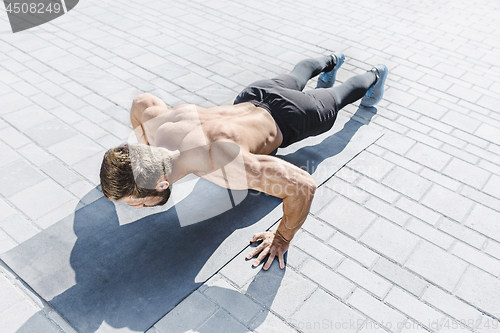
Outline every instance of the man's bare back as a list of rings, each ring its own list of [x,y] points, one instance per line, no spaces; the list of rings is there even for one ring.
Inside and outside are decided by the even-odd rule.
[[[223,141],[232,142],[251,153],[268,155],[281,145],[283,138],[281,131],[268,111],[249,103],[228,106],[205,108],[190,104],[184,104],[170,109],[158,98],[150,94],[141,94],[135,99],[131,112],[131,121],[135,130],[142,124],[148,124],[135,134],[139,137],[143,137],[145,133],[147,138],[141,142],[157,146],[169,147],[174,150],[181,149],[181,145],[200,146],[199,142],[194,143],[180,142],[181,140],[198,140],[201,133],[195,134],[200,125],[202,129],[205,143]],[[193,133],[196,137],[190,136],[189,133]],[[158,140],[162,141],[161,145]]]

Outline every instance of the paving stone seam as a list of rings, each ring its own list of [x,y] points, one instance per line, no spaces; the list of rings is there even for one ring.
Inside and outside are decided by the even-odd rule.
[[[23,299],[26,300],[53,325],[61,332],[66,333],[76,332],[76,330],[47,302],[11,269],[4,261],[0,259],[0,274],[10,281],[11,285],[23,295]],[[56,320],[50,315],[51,313],[55,314]],[[8,309],[3,310],[7,311]]]
[[[229,284],[234,288],[240,293],[260,306],[266,311],[268,311],[277,317],[283,322],[289,326],[295,329],[295,327],[291,324],[282,316],[278,313],[273,310],[268,306],[252,296],[252,295],[242,292],[244,287],[239,287],[235,284],[228,278],[221,274],[220,270],[215,274],[213,275],[214,277],[218,275],[222,279]],[[239,323],[249,329],[250,329],[250,324],[261,314],[262,310],[258,312],[252,317],[248,321],[248,326],[239,320],[232,314],[227,310],[222,307],[216,300],[207,295],[202,291],[201,292],[204,296],[215,304],[216,304],[219,309],[224,311]],[[318,284],[311,292],[308,296],[304,301],[303,304],[309,299],[320,286]],[[289,266],[285,269],[290,269],[296,273],[301,275],[298,271],[293,268]],[[302,305],[289,315],[290,318]],[[210,279],[202,285],[195,290],[199,290],[200,287],[205,285]],[[249,282],[248,281],[247,285],[251,283],[253,280]],[[200,328],[203,324],[199,326]],[[205,322],[209,320],[207,319]]]
[[[423,240],[423,237],[409,230],[405,226],[409,223],[409,219],[402,225],[396,223],[374,211],[367,207],[363,206],[375,214],[379,217],[389,222],[393,225],[401,228]],[[339,229],[332,225],[332,227],[336,230],[346,236],[354,240],[359,244],[369,249],[390,260],[390,259],[377,251],[366,244],[358,241],[348,234]],[[468,244],[467,243],[457,238],[453,235],[449,234],[445,231],[439,229],[435,226],[430,225],[433,229],[438,230],[445,233],[454,238],[456,242],[460,242],[464,244]],[[465,225],[461,224],[462,226],[475,233],[479,234],[496,243],[494,239],[488,236],[468,227]],[[495,257],[484,251],[484,248],[480,249],[480,253],[482,253],[488,257],[496,261],[500,261],[499,259]],[[454,246],[454,243],[445,251],[460,259],[464,261],[464,259],[455,254],[451,253]],[[496,277],[495,275],[482,269],[481,267],[477,266],[473,263],[467,262],[489,274]],[[325,221],[318,216],[313,214],[317,219],[331,226],[327,221]],[[417,247],[416,245],[408,256],[405,261],[409,259]],[[363,232],[359,237],[361,238],[366,230],[373,224],[375,219]],[[338,195],[350,200],[350,199],[337,192],[337,196]],[[464,217],[464,221],[470,212],[473,208],[472,206],[468,214]],[[391,206],[399,211],[405,212],[396,207]],[[342,252],[331,246],[329,246],[338,252]],[[410,214],[414,218],[418,219],[419,218]],[[322,241],[319,238],[315,237],[320,241]],[[406,198],[411,200],[411,198],[406,197]],[[351,258],[356,261],[357,259]],[[438,212],[437,212],[439,214],[443,214]],[[330,238],[334,236],[332,235]],[[350,256],[344,255],[348,257]]]
[[[47,178],[52,180],[59,186],[76,199],[80,199],[66,188],[79,181],[78,180],[66,186],[62,186],[57,180],[53,178],[38,167],[34,164],[28,159],[22,155],[22,159],[32,167],[47,176]],[[86,180],[87,178],[78,172],[54,155],[49,151],[38,145],[37,141],[32,141],[27,144],[33,144],[48,154],[60,163],[67,169],[75,173],[81,178],[80,180]],[[0,198],[2,199],[21,216],[26,220],[30,222],[36,228],[40,230],[38,231],[43,231],[35,222],[16,206],[12,204],[8,198],[0,194]],[[57,210],[60,207],[57,207],[43,215],[41,218]],[[87,205],[82,203],[85,207]],[[0,138],[0,142],[4,142],[1,140]],[[82,206],[78,209],[83,208]]]
[[[352,236],[333,226],[316,215],[312,214],[317,219],[331,226],[338,232],[354,240],[359,244],[363,246],[371,251],[392,262],[393,260],[375,249],[364,243],[356,240]],[[420,243],[424,241],[421,236],[412,232],[403,226],[391,221],[375,212],[372,213],[376,214],[380,218],[382,218],[387,221],[393,225],[409,232],[419,238],[419,241],[403,261],[403,263],[407,262],[417,248]],[[351,259],[357,262],[363,266],[363,264],[359,263],[356,259],[349,256],[343,253],[343,252],[324,242],[313,234],[305,230],[302,230],[319,241],[323,243],[329,247],[340,253],[346,257]],[[497,277],[495,275],[482,269],[482,268],[467,261],[455,254],[451,252],[453,245],[452,245],[447,249],[445,251],[450,254],[457,258],[466,262],[470,265],[472,265],[485,272],[492,276]],[[485,252],[484,249],[479,251],[488,257],[496,261],[500,261],[498,259]],[[376,218],[363,232],[359,237],[361,238],[364,233],[376,220]],[[454,238],[456,242],[466,243],[450,234]],[[417,273],[407,269],[418,276],[423,278],[430,283],[432,283]],[[342,261],[332,268],[334,271],[340,265]],[[339,193],[336,195],[342,196],[343,195]],[[349,200],[349,198],[343,197]],[[486,237],[488,235],[482,235]],[[332,235],[330,238],[334,236]]]

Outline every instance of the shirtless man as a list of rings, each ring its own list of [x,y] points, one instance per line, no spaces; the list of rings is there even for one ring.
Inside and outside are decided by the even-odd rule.
[[[161,100],[149,94],[141,94],[134,99],[131,111],[131,121],[139,144],[127,144],[109,150],[104,157],[100,174],[103,193],[110,200],[123,202],[136,208],[156,206],[166,203],[170,195],[170,185],[191,173],[208,180],[222,187],[233,189],[254,189],[283,199],[283,217],[276,231],[258,233],[253,236],[252,242],[262,239],[262,243],[246,255],[248,259],[258,255],[252,265],[257,266],[269,255],[263,267],[266,271],[277,256],[280,268],[284,268],[283,256],[295,234],[305,221],[317,186],[311,175],[297,167],[272,155],[279,147],[283,148],[302,139],[328,131],[333,125],[339,110],[361,98],[361,106],[373,106],[381,100],[388,71],[384,65],[377,65],[366,73],[352,77],[338,87],[333,87],[337,72],[345,58],[342,53],[337,52],[332,55],[300,61],[289,74],[281,75],[273,79],[257,81],[244,89],[236,98],[233,105],[208,108],[191,105],[181,105],[171,109]],[[302,92],[308,80],[321,73],[316,89],[306,92]]]

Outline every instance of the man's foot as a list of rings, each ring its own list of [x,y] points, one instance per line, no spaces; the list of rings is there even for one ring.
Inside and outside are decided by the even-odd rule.
[[[317,85],[316,88],[329,88],[333,86],[335,82],[337,70],[340,68],[343,63],[345,59],[345,57],[343,53],[339,52],[336,52],[331,55],[335,62],[335,64],[334,68],[330,71],[321,73],[318,79]]]
[[[362,99],[360,103],[362,106],[371,107],[377,104],[382,99],[384,92],[384,86],[386,78],[387,78],[388,70],[386,66],[382,64],[378,64],[377,66],[373,67],[371,71],[373,71],[377,76],[377,80],[370,88]]]

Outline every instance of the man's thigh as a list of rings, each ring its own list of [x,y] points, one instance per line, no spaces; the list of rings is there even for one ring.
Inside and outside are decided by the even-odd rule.
[[[299,90],[298,84],[294,77],[288,74],[281,74],[276,77],[271,79],[267,79],[259,80],[249,85],[250,86],[262,88],[282,88],[294,90]]]

